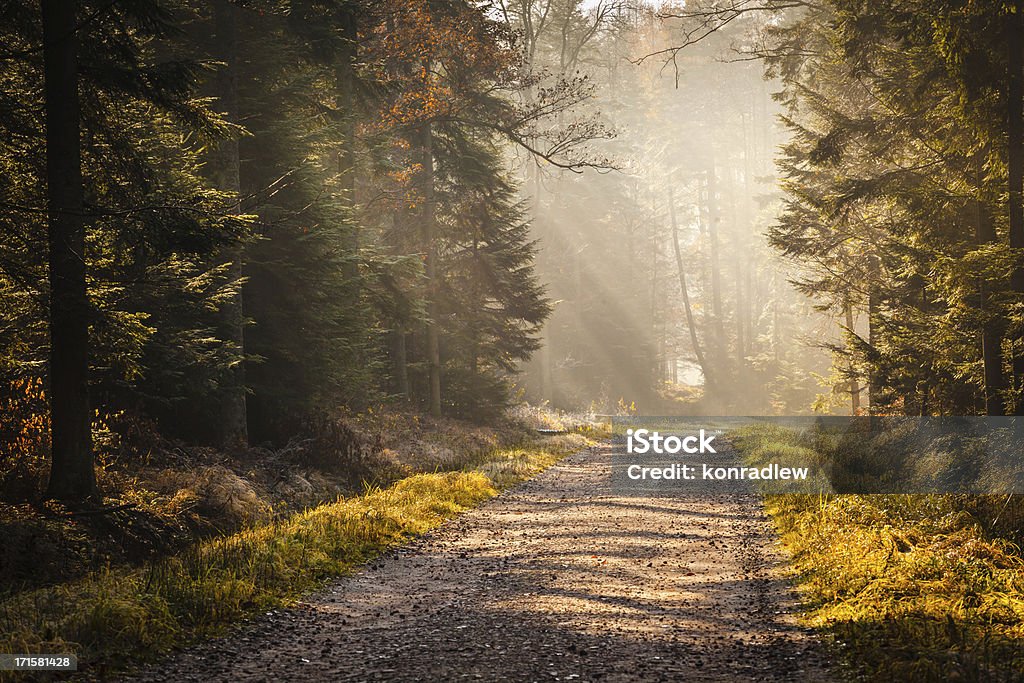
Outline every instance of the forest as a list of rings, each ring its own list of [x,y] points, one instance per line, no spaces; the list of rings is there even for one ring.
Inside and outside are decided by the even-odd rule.
[[[1024,0],[0,0],[0,526],[8,559],[0,560],[0,652],[49,652],[68,644],[87,662],[109,662],[117,647],[151,656],[311,589],[574,454],[604,448],[611,416],[1004,417],[1024,416]],[[939,642],[946,617],[953,658],[873,671],[925,680],[952,660],[980,679],[1021,640],[1021,496],[946,500],[921,503],[806,505],[783,498],[766,506],[800,568],[825,566],[808,534],[836,541],[835,523],[900,549],[920,537],[968,535],[989,583],[969,590],[1007,596],[998,615],[957,612],[960,582],[945,586],[953,608],[927,617],[922,643]],[[867,456],[802,434],[736,432],[735,453],[745,458],[802,448],[834,462],[877,459],[892,439]],[[81,599],[67,608],[39,607],[44,592]],[[871,579],[890,578],[892,550]],[[870,648],[871,632],[838,636]],[[818,597],[856,589],[825,582]],[[996,637],[979,626],[986,618],[1006,627]],[[162,629],[145,629],[159,601]],[[137,603],[107,603],[119,590]]]
[[[518,395],[567,409],[615,412],[619,406],[756,413],[808,410],[818,388],[810,372],[829,363],[797,342],[803,334],[840,336],[824,319],[808,323],[809,304],[786,283],[785,271],[761,237],[779,203],[771,157],[783,133],[757,63],[737,69],[716,59],[733,40],[748,40],[761,18],[692,51],[671,78],[659,56],[681,30],[645,5],[554,3],[534,19],[532,5],[485,6],[472,3],[143,3],[71,9],[53,18],[31,3],[5,3],[3,35],[6,89],[2,347],[7,469],[52,450],[55,465],[48,492],[59,499],[90,495],[94,431],[122,444],[128,434],[146,432],[225,449],[264,444],[278,447],[344,408],[356,412],[378,404],[478,421],[493,420]],[[738,381],[757,391],[733,391]]]

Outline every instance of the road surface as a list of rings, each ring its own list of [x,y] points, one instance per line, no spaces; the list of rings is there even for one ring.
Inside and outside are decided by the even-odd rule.
[[[131,680],[168,681],[320,680],[325,681],[782,681],[827,679],[824,656],[812,633],[795,623],[796,597],[784,574],[774,535],[754,493],[689,494],[684,497],[632,497],[613,495],[609,482],[611,447],[606,445],[568,457],[532,481],[508,491],[411,544],[389,554],[357,574],[343,578],[293,608],[268,613],[240,626],[233,634],[175,654]]]

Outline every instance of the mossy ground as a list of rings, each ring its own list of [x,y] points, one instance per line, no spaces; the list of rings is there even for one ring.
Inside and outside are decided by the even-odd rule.
[[[281,519],[201,542],[183,552],[143,566],[105,569],[75,581],[19,593],[0,603],[0,652],[76,653],[82,663],[100,673],[113,663],[148,657],[221,630],[249,614],[288,604],[330,579],[349,572],[388,549],[429,530],[549,466],[565,455],[595,443],[583,434],[566,434],[541,440],[520,448],[495,451],[486,462],[458,471],[416,474],[387,487],[367,490],[363,495],[344,498]]]
[[[1024,568],[1020,548],[1011,541],[1023,520],[1019,499],[955,495],[838,495],[822,496],[789,494],[766,497],[766,506],[778,528],[807,602],[806,620],[829,636],[852,678],[883,681],[1024,681]],[[757,428],[734,435],[734,443],[748,458],[770,459],[772,453],[808,448],[795,433],[777,428]]]

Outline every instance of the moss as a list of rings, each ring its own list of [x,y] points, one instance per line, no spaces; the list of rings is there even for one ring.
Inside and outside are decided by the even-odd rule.
[[[497,452],[491,461],[471,470],[413,475],[389,487],[368,490],[364,495],[343,499],[223,537],[201,542],[184,552],[144,567],[103,570],[76,581],[19,594],[0,604],[0,651],[34,653],[76,653],[83,665],[104,666],[110,662],[144,658],[219,631],[253,612],[286,605],[332,578],[348,573],[385,551],[496,495],[500,490],[533,475],[567,454],[594,443],[578,435],[565,435],[538,442],[535,446]]]
[[[978,497],[926,495],[842,495],[820,496],[792,494],[766,497],[766,506],[781,534],[807,604],[806,621],[828,635],[853,675],[866,680],[991,680],[1024,681],[1024,564],[1018,547],[993,532],[985,511],[997,509]],[[733,441],[748,456],[798,447],[797,435],[773,428],[746,430]]]

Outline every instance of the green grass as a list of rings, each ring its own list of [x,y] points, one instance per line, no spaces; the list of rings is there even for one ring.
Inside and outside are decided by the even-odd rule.
[[[594,443],[581,435],[569,435],[547,439],[534,446],[496,452],[491,460],[472,470],[413,475],[385,489],[369,490],[363,495],[316,507],[278,522],[257,526],[234,534],[202,542],[187,551],[141,569],[113,568],[73,582],[19,594],[0,604],[0,651],[20,653],[76,653],[81,662],[101,672],[113,663],[146,658],[214,633],[254,612],[287,605],[332,578],[348,573],[382,552],[432,528],[546,468],[565,455]]]
[[[882,681],[1024,681],[1024,565],[1019,548],[992,530],[1002,528],[992,522],[1008,501],[967,496],[913,495],[838,495],[822,496],[789,494],[766,497],[766,505],[788,550],[807,605],[806,621],[829,635],[852,678]],[[756,428],[740,431],[733,440],[747,457],[770,458],[771,453],[807,449],[808,443],[791,432],[777,428]]]

